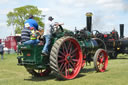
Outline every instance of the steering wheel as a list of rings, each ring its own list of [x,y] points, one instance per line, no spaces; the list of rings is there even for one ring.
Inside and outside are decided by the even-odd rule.
[[[102,35],[104,35],[97,30],[93,30],[92,33],[92,34],[98,38],[102,38]]]
[[[60,33],[58,32],[63,32],[64,31],[62,26],[60,25],[58,26],[56,26],[52,27],[51,32],[53,34]]]
[[[97,30],[93,30],[92,33],[93,35],[97,35],[101,33]]]

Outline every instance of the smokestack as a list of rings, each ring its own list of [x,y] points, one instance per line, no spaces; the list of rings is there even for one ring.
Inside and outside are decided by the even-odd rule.
[[[124,38],[124,24],[120,24],[120,38]]]
[[[86,20],[87,25],[87,29],[90,33],[91,32],[92,22],[92,15],[94,15],[90,12],[86,13],[87,20],[86,18],[87,22]]]

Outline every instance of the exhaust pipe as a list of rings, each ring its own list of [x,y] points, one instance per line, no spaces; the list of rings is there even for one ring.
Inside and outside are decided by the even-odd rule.
[[[87,20],[86,18],[87,22],[86,20],[87,25],[87,29],[90,33],[91,32],[92,24],[92,15],[94,15],[90,12],[88,12],[87,14],[86,12],[86,16]]]
[[[120,24],[120,38],[124,38],[124,24]]]

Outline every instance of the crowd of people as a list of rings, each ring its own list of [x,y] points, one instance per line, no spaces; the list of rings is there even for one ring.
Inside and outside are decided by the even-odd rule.
[[[39,33],[37,32],[39,31],[38,28],[38,23],[37,23],[35,19],[34,21],[34,16],[32,15],[30,15],[29,19],[25,21],[24,25],[24,29],[22,31],[21,36],[21,40],[22,44],[27,45],[31,44],[32,45],[36,45],[41,42],[40,41],[38,38]],[[44,28],[44,32],[42,36],[45,38],[45,42],[44,46],[42,50],[42,54],[46,56],[49,54],[49,48],[51,41],[51,30],[55,27],[53,26],[58,26],[63,24],[64,23],[61,24],[53,22],[54,18],[51,16],[49,16],[48,19],[49,20],[45,23]]]

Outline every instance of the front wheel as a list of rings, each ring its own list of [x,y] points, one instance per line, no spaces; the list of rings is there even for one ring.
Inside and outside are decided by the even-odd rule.
[[[95,54],[94,57],[94,66],[96,71],[99,72],[104,72],[106,70],[108,63],[108,57],[107,52],[103,49],[98,49]]]

